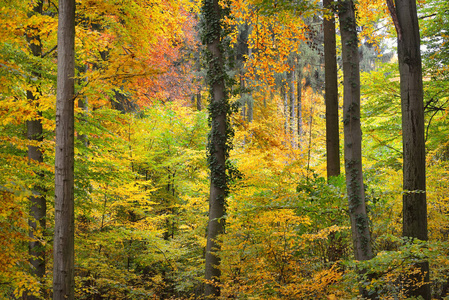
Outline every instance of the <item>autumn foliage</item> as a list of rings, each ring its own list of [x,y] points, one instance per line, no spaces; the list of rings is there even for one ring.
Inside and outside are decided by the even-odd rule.
[[[404,299],[403,286],[423,284],[421,279],[407,283],[403,275],[415,272],[414,263],[429,260],[432,297],[443,300],[449,294],[448,215],[449,146],[448,141],[448,65],[447,44],[449,24],[446,1],[420,1],[422,37],[427,49],[423,55],[429,242],[401,238],[402,206],[402,155],[400,105],[397,63],[390,45],[385,42],[394,32],[384,1],[361,1],[357,6],[362,61],[361,88],[362,98],[363,164],[366,201],[370,221],[374,259],[361,263],[354,260],[344,175],[326,180],[326,163],[322,20],[328,13],[315,1],[303,1],[296,8],[288,1],[231,0],[219,2],[230,7],[231,15],[226,20],[229,64],[226,69],[233,112],[229,122],[235,131],[229,162],[234,171],[226,204],[225,233],[219,237],[221,269],[221,299],[351,299],[357,297],[360,286],[377,293],[381,299]],[[203,299],[208,198],[210,179],[206,156],[208,114],[204,108],[210,95],[206,85],[205,54],[198,33],[201,18],[199,1],[152,0],[102,1],[77,0],[76,19],[75,180],[75,299]],[[42,15],[31,15],[33,1],[0,1],[0,299],[11,299],[33,295],[39,299],[50,299],[54,218],[54,184],[57,2],[44,0]],[[37,187],[47,201],[46,228],[38,228],[30,235],[30,199]],[[41,241],[46,255],[47,271],[43,279],[32,276],[28,244],[32,238]],[[38,120],[43,126],[42,141],[26,139],[26,121]],[[43,163],[27,159],[28,146],[37,147],[43,154]],[[42,56],[31,55],[31,44],[41,44]],[[27,99],[27,90],[34,96],[34,101]]]

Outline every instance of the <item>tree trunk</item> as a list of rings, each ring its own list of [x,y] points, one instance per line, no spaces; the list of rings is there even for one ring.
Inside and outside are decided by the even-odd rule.
[[[202,105],[201,92],[199,88],[196,94],[196,106],[198,111],[201,111],[202,109]]]
[[[254,115],[253,117],[254,111],[254,105],[253,98],[250,98],[247,104],[247,122],[250,123],[253,121]]]
[[[86,95],[83,99],[81,98],[78,99],[78,106],[82,111],[82,117],[81,119],[84,123],[87,120],[89,111],[89,100],[87,96]],[[88,138],[86,134],[79,134],[78,132],[77,139],[81,141],[84,146],[88,148],[89,144]],[[83,71],[87,74],[89,70],[89,66],[86,64]],[[89,84],[89,80],[87,76],[84,80],[84,84],[88,85]],[[83,84],[83,81],[78,83]]]
[[[229,105],[225,89],[225,68],[223,48],[221,44],[222,38],[221,18],[224,13],[217,0],[203,0],[203,15],[205,19],[203,27],[203,43],[207,45],[207,48],[210,54],[208,76],[207,81],[210,86],[211,98],[209,109],[211,127],[209,135],[208,153],[209,165],[211,174],[209,208],[209,219],[207,231],[207,238],[205,272],[205,298],[212,298],[220,296],[219,282],[221,273],[219,268],[220,260],[218,253],[220,246],[217,241],[217,237],[224,232],[225,219],[224,221],[225,201],[227,193],[228,187],[226,172],[226,160],[228,156],[229,147],[228,138],[228,125],[227,116],[229,112]]]
[[[427,225],[426,184],[425,156],[424,121],[423,94],[422,69],[421,61],[419,25],[415,0],[396,0],[396,6],[398,37],[398,57],[400,76],[401,104],[402,108],[403,152],[403,237],[417,238],[424,241],[428,240]],[[424,299],[431,299],[429,280],[429,266],[427,261],[417,265],[421,270],[421,274],[413,275],[411,279],[420,281],[424,280],[426,284],[420,287],[409,286],[406,292],[408,297],[416,297],[420,296]]]
[[[286,136],[288,136],[289,130],[289,107],[288,103],[289,101],[288,97],[289,98],[287,90],[287,85],[284,83],[283,82],[280,90],[281,98],[282,100],[283,98],[283,104],[284,124],[284,131]]]
[[[196,84],[198,85],[196,88],[196,94],[194,97],[196,96],[196,105],[197,111],[201,111],[203,109],[201,93],[202,88],[201,83],[201,79],[202,81],[201,75],[196,75],[198,76]],[[196,52],[195,50],[194,56],[197,74],[201,74],[201,49],[199,45]]]
[[[74,64],[75,16],[75,0],[59,0],[58,48],[58,65],[57,88],[56,119],[56,143],[55,166],[55,222],[54,245],[53,292],[53,300],[74,299],[74,99]]]
[[[44,196],[44,190],[38,184],[33,187],[33,195],[29,199],[31,203],[29,224],[30,228],[29,235],[31,239],[29,245],[30,263],[32,267],[31,273],[36,276],[41,282],[44,278],[46,269],[45,260],[45,245],[41,242],[42,236],[36,236],[36,232],[40,231],[43,233],[46,227],[46,200]],[[43,139],[43,130],[41,121],[39,119],[41,113],[37,111],[38,118],[26,122],[27,126],[27,140],[41,142]],[[42,54],[42,49],[40,35],[32,34],[27,36],[28,43],[33,56],[40,58]],[[42,152],[38,146],[28,146],[28,158],[31,163],[43,163],[43,156]],[[27,99],[31,106],[38,110],[39,104],[37,95],[40,93],[40,87],[37,86],[34,95],[32,91],[27,91]],[[37,1],[34,6],[30,17],[35,14],[42,15],[43,11],[43,1]],[[32,73],[32,77],[41,78],[40,68],[36,68]],[[39,297],[26,294],[23,298],[35,300]],[[42,173],[38,173],[38,177],[42,177]],[[38,30],[38,28],[29,28],[31,29]]]
[[[324,34],[324,46],[325,68],[325,95],[326,117],[326,141],[327,163],[327,175],[328,179],[332,176],[336,176],[340,175],[339,133],[338,106],[338,86],[336,54],[335,20],[334,15],[333,0],[323,0],[323,6],[331,10],[332,14],[330,19],[325,18],[323,22]]]
[[[297,142],[295,126],[296,126],[296,110],[295,105],[296,107],[295,86],[294,84],[295,72],[292,70],[287,73],[287,79],[289,87],[289,93],[288,91],[289,99],[289,118],[290,116],[289,125],[289,135],[291,140],[291,144],[292,148],[297,149]]]
[[[360,118],[360,83],[358,41],[356,26],[354,7],[352,0],[340,0],[339,14],[341,33],[342,54],[344,82],[344,151],[346,179],[352,235],[355,259],[361,261],[371,259],[373,256],[370,239],[369,222],[366,211],[364,188],[363,180],[361,147],[362,137]],[[376,295],[370,295],[365,289],[361,288],[360,291],[363,297],[368,298],[376,298]]]
[[[301,144],[303,133],[303,128],[302,107],[302,72],[301,67],[299,63],[299,55],[297,58],[297,111],[297,126],[298,144],[301,148]]]
[[[243,78],[243,72],[241,72],[240,75],[240,94],[241,108],[241,112],[242,120],[247,120],[247,110],[246,108],[248,104],[247,101],[246,95],[244,91],[245,91],[245,81]]]

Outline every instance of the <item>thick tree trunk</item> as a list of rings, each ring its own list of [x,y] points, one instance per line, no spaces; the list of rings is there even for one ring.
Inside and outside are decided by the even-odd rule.
[[[426,182],[425,159],[424,120],[423,95],[422,68],[421,61],[419,25],[415,0],[396,0],[396,10],[398,26],[398,57],[400,76],[400,82],[402,114],[403,148],[403,236],[420,239],[424,241],[428,240],[427,229]],[[409,286],[407,293],[411,298],[420,296],[424,299],[431,299],[429,280],[429,264],[425,262],[417,265],[421,270],[421,274],[408,278],[420,281],[424,279],[427,284],[420,287]]]
[[[209,110],[211,122],[211,127],[209,137],[209,163],[211,175],[210,188],[209,211],[209,219],[207,231],[207,238],[205,272],[205,298],[212,298],[220,296],[219,282],[221,273],[219,268],[220,260],[218,253],[220,246],[217,241],[217,237],[224,232],[224,227],[225,223],[224,216],[225,199],[227,191],[226,163],[228,142],[227,139],[227,120],[228,106],[225,88],[225,81],[224,56],[221,45],[221,20],[222,10],[217,0],[203,0],[203,15],[205,16],[204,33],[205,37],[203,42],[207,43],[207,48],[210,53],[211,57],[209,61],[208,80],[211,91],[211,101]]]
[[[341,33],[344,82],[344,150],[347,192],[348,196],[354,252],[355,260],[370,260],[373,256],[370,237],[369,223],[366,211],[364,188],[363,180],[361,147],[362,137],[360,118],[360,83],[358,41],[356,26],[354,7],[352,0],[340,0],[339,14]],[[364,298],[375,298],[375,295],[369,295],[367,291],[361,288],[361,293]]]
[[[74,59],[75,21],[75,0],[59,0],[58,48],[57,102],[56,107],[56,143],[55,166],[55,222],[54,245],[53,292],[53,300],[74,299],[74,99]]]
[[[332,17],[323,21],[324,35],[324,47],[325,69],[325,94],[326,116],[326,141],[327,163],[327,175],[328,179],[332,176],[336,176],[340,175],[340,163],[339,140],[338,100],[338,86],[336,52],[335,21],[332,4],[335,2],[332,0],[323,0],[323,6],[330,9],[332,12]]]

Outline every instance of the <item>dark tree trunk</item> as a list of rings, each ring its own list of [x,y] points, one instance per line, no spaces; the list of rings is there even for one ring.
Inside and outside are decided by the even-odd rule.
[[[229,104],[227,98],[225,87],[225,62],[222,44],[222,36],[221,19],[224,13],[217,0],[203,0],[203,15],[205,20],[203,27],[203,43],[207,45],[209,55],[208,76],[207,80],[210,87],[211,95],[211,99],[209,109],[211,127],[209,135],[209,142],[208,146],[209,156],[210,178],[209,220],[207,231],[207,238],[205,272],[205,294],[206,298],[212,298],[220,296],[219,282],[221,273],[219,268],[220,260],[218,253],[220,246],[217,240],[218,236],[224,232],[224,225],[225,199],[227,194],[228,186],[226,171],[226,161],[229,149],[227,116],[229,111]]]
[[[342,52],[344,83],[344,151],[346,179],[352,235],[355,259],[360,261],[372,259],[373,255],[371,245],[369,226],[369,222],[366,211],[364,188],[363,180],[361,147],[362,137],[360,118],[360,81],[359,64],[358,41],[355,18],[354,3],[350,0],[340,0],[339,5],[339,14],[341,33]],[[376,298],[376,295],[370,295],[365,289],[361,288],[361,293],[364,298]]]
[[[31,240],[29,244],[30,263],[32,267],[31,273],[35,275],[41,282],[44,278],[46,269],[45,258],[45,247],[41,240],[42,237],[38,237],[34,234],[38,231],[45,232],[46,224],[46,200],[44,194],[45,190],[38,184],[33,187],[33,196],[30,197],[30,221],[29,219],[30,231],[29,233]],[[39,119],[41,113],[37,111],[38,118],[26,122],[27,128],[27,139],[36,142],[41,142],[43,139],[43,130],[41,121]],[[42,49],[40,35],[32,34],[27,36],[29,47],[33,56],[41,58],[42,54]],[[28,158],[31,163],[43,163],[43,156],[42,152],[38,146],[28,146]],[[34,95],[32,91],[27,91],[27,99],[31,106],[38,110],[39,104],[39,100],[38,96],[41,88],[37,86]],[[34,6],[30,17],[35,14],[42,15],[43,11],[43,1],[37,1]],[[33,77],[40,78],[41,76],[39,67],[34,67],[32,74]],[[35,300],[39,297],[26,294],[23,298]],[[38,177],[42,177],[42,173],[38,173]],[[29,28],[35,30],[39,28]]]
[[[324,47],[325,69],[325,94],[326,116],[326,141],[327,163],[327,175],[328,179],[332,176],[336,176],[340,175],[340,163],[339,140],[338,100],[338,86],[336,54],[335,20],[334,15],[333,0],[323,0],[323,6],[331,10],[332,15],[329,19],[325,18],[323,22],[324,34]]]
[[[400,76],[401,104],[402,108],[403,152],[403,237],[417,238],[424,241],[428,240],[427,225],[426,186],[425,155],[424,123],[423,90],[419,25],[415,0],[396,0],[396,8],[398,39],[398,57]],[[411,279],[420,281],[423,279],[427,283],[419,287],[414,286],[408,287],[407,296],[412,297],[420,296],[424,299],[431,299],[429,280],[429,266],[427,261],[417,265],[421,270],[421,274],[415,275]]]
[[[75,0],[59,0],[58,46],[58,65],[57,88],[56,119],[56,143],[55,166],[55,222],[54,245],[53,292],[53,300],[74,299],[74,100],[74,64],[75,16]]]
[[[199,89],[196,94],[196,106],[198,111],[201,111],[202,109],[202,104],[201,93]]]

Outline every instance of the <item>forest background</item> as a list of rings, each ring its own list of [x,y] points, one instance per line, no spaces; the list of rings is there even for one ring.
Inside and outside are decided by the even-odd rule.
[[[444,0],[425,0],[417,2],[422,44],[427,182],[428,242],[402,239],[402,141],[400,83],[394,41],[396,34],[386,2],[375,0],[356,2],[361,78],[361,110],[364,188],[374,258],[363,263],[354,259],[345,175],[327,178],[324,85],[323,21],[334,15],[319,2],[236,0],[221,2],[229,11],[223,22],[228,43],[226,73],[231,112],[229,121],[234,132],[228,162],[233,171],[226,202],[225,229],[219,240],[220,297],[244,299],[352,299],[364,288],[382,299],[403,299],[407,275],[416,271],[416,262],[429,261],[432,298],[445,300],[449,294],[448,225],[448,123],[449,4]],[[74,299],[198,299],[204,297],[206,252],[210,177],[207,155],[207,137],[211,121],[206,108],[209,97],[207,54],[200,40],[203,17],[201,2],[164,0],[94,1],[76,1],[75,32],[75,161],[74,178],[75,224]],[[52,288],[52,250],[55,216],[55,151],[58,3],[51,1],[0,0],[0,298],[49,299]],[[337,33],[338,82],[343,83],[340,37]],[[340,108],[340,137],[343,141],[342,112]],[[340,107],[342,103],[343,85],[339,83]]]

